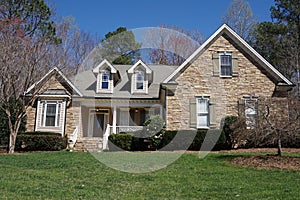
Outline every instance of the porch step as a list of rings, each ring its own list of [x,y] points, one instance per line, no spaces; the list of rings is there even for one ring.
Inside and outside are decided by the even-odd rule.
[[[93,137],[89,138],[78,138],[78,139],[75,145],[74,149],[75,151],[92,152],[98,152],[102,151],[102,144],[103,138],[96,137]]]

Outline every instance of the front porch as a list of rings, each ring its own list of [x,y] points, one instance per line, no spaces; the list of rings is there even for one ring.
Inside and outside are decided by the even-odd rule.
[[[159,115],[164,116],[163,106],[160,104],[149,103],[129,104],[120,104],[108,105],[104,103],[96,105],[92,105],[81,103],[79,114],[79,120],[77,124],[77,127],[73,133],[69,135],[69,141],[71,141],[71,146],[76,143],[76,148],[80,145],[84,147],[87,151],[100,151],[107,148],[108,137],[110,134],[123,133],[128,133],[137,131],[143,129],[143,124],[150,116],[155,115]],[[88,149],[92,146],[93,148]]]
[[[158,114],[162,116],[162,106],[158,105],[160,106],[148,107],[136,106],[124,107],[120,106],[106,107],[89,107],[83,106],[81,107],[82,125],[82,137],[98,137],[102,138],[107,129],[109,128],[109,134],[119,133],[124,132],[133,132],[142,129],[143,124],[150,116]]]

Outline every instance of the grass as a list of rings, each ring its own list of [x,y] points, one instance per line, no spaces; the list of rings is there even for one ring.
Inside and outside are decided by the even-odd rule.
[[[109,168],[97,160],[89,153],[53,152],[30,153],[14,155],[0,155],[0,199],[223,199],[299,199],[300,193],[300,171],[287,171],[245,168],[230,165],[226,160],[241,155],[249,155],[247,154],[221,153],[211,153],[204,159],[199,159],[197,153],[187,153],[183,155],[176,161],[167,167],[163,169],[153,172],[138,174],[127,173]],[[117,156],[126,156],[124,152]],[[139,156],[145,154],[140,152]]]

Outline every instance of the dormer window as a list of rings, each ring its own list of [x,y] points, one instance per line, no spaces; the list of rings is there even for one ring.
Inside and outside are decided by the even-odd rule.
[[[94,92],[99,93],[113,93],[113,90],[116,83],[120,80],[120,76],[117,70],[106,60],[103,60],[95,69],[94,67],[93,72],[96,76],[97,78],[96,91]]]
[[[136,89],[139,90],[143,90],[144,88],[144,72],[142,71],[136,71]]]
[[[148,94],[148,88],[150,84],[151,84],[153,79],[152,70],[145,64],[140,60],[138,62],[134,64],[131,68],[127,70],[129,78],[131,81],[131,94]]]
[[[110,72],[109,71],[105,71],[103,72],[102,73],[101,88],[102,89],[109,89]]]

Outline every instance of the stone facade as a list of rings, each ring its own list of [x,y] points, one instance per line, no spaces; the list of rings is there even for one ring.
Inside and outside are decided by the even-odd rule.
[[[271,81],[263,70],[240,50],[234,43],[222,36],[220,36],[199,55],[175,80],[178,84],[177,88],[173,95],[167,96],[167,129],[174,130],[184,130],[191,129],[189,121],[191,112],[189,105],[189,100],[193,99],[197,96],[207,96],[215,102],[215,108],[216,124],[217,128],[220,127],[221,121],[225,116],[238,116],[238,100],[246,96],[265,97],[272,97],[275,89],[275,83]],[[222,77],[213,75],[213,64],[212,55],[222,51],[231,52],[237,56],[238,62],[238,76],[222,78]]]
[[[67,135],[72,134],[76,128],[76,127],[80,125],[81,108],[79,104],[74,102],[73,104],[71,103],[67,106],[66,115],[65,133]],[[80,131],[81,134],[81,127],[78,127]]]
[[[34,132],[35,125],[36,109],[36,107],[29,106],[26,112],[27,120],[26,127],[26,131],[32,132],[33,130]]]

